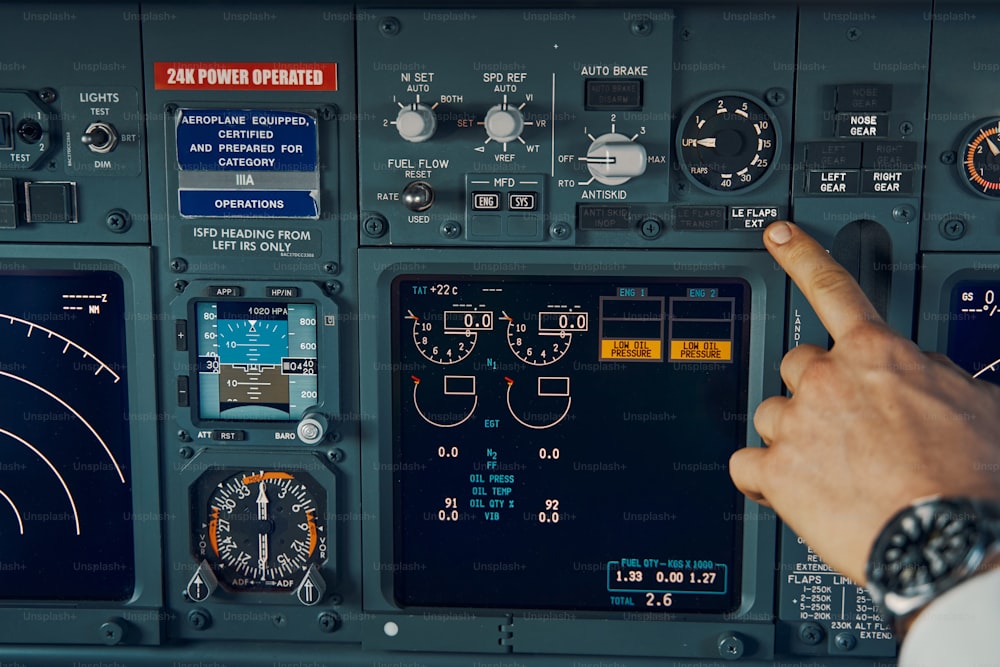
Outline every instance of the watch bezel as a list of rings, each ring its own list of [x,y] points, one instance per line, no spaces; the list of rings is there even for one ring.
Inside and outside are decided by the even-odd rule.
[[[988,547],[996,540],[996,531],[989,528],[994,516],[983,503],[965,497],[932,497],[918,500],[901,510],[888,521],[873,545],[866,570],[869,591],[891,625],[896,628],[896,620],[908,616],[976,571],[985,559]],[[921,563],[913,563],[914,549],[920,554]],[[947,528],[950,537],[933,534]],[[916,572],[916,576],[905,576],[905,571]],[[955,538],[961,538],[961,545],[953,545]],[[928,553],[938,555],[937,562],[931,563],[934,559]]]

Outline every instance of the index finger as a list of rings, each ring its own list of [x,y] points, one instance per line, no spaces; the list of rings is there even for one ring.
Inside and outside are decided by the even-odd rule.
[[[764,233],[765,247],[803,293],[817,314],[834,342],[856,327],[874,322],[884,324],[883,320],[852,276],[814,239],[794,224],[782,221],[770,225]]]

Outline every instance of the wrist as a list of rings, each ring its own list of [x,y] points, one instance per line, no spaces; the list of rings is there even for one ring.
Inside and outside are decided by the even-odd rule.
[[[897,625],[898,629],[897,638],[901,641],[906,636],[918,617],[933,604],[933,600],[906,617],[899,619]],[[1000,551],[987,558],[982,563],[969,578],[962,582],[962,584],[980,575],[995,571],[1000,569]]]
[[[1000,567],[1000,501],[953,497],[932,497],[918,500],[900,511],[889,520],[873,544],[866,572],[867,585],[885,620],[899,639],[903,638],[917,616],[938,596],[980,573]]]

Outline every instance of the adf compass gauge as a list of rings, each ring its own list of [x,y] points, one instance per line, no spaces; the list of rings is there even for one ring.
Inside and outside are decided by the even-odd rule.
[[[203,561],[187,585],[188,598],[201,602],[214,592],[216,584],[233,593],[260,592],[295,592],[301,604],[312,605],[318,603],[325,590],[325,583],[318,569],[327,560],[328,540],[325,516],[326,500],[325,490],[309,476],[299,471],[261,470],[254,472],[219,471],[223,475],[205,474],[194,487],[195,528],[193,538],[194,554]]]
[[[969,133],[963,143],[963,159],[960,166],[964,181],[979,195],[992,198],[1000,197],[1000,118],[994,118],[982,122]]]

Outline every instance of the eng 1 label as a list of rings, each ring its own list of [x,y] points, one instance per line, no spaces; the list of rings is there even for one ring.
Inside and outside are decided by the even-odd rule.
[[[181,217],[300,218],[316,219],[319,215],[319,167],[318,126],[315,113],[267,109],[182,109],[177,112],[176,129],[178,205]]]

